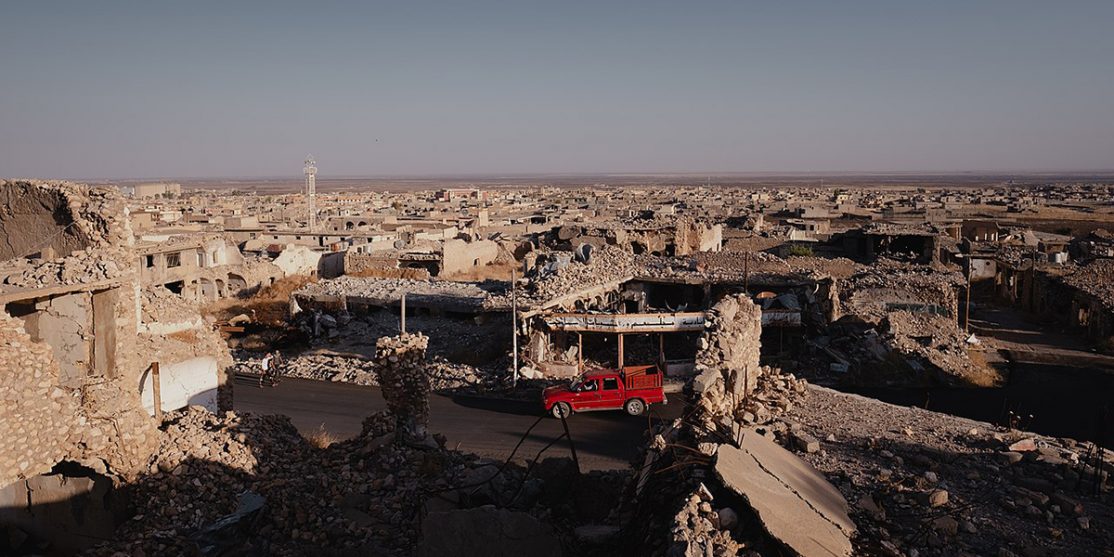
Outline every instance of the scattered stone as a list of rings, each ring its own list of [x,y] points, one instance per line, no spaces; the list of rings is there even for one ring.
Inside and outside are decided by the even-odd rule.
[[[935,489],[922,494],[922,499],[927,506],[934,508],[943,506],[948,503],[949,499],[948,491],[940,489]]]

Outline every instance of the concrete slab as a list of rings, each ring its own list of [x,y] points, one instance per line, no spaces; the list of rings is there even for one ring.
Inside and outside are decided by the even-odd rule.
[[[752,430],[745,430],[740,449],[730,445],[722,445],[718,448],[715,470],[724,485],[744,498],[757,514],[768,533],[796,554],[806,556],[849,556],[853,550],[850,538],[856,528],[848,515],[848,506],[841,494],[817,471],[798,457]]]

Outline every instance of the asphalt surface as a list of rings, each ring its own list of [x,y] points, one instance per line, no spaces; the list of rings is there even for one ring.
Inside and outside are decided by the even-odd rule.
[[[559,420],[543,415],[540,403],[479,398],[472,396],[433,394],[431,398],[430,431],[446,436],[448,448],[500,460],[507,458],[521,439],[522,443],[515,455],[515,460],[525,462],[534,458],[544,447],[560,437],[564,431]],[[278,386],[259,388],[256,378],[240,377],[235,381],[234,406],[238,412],[287,415],[301,432],[307,434],[322,428],[340,438],[347,439],[360,433],[362,420],[369,414],[387,409],[379,388],[285,377]],[[573,414],[567,421],[582,470],[629,468],[644,443],[649,418],[628,416],[620,410]],[[681,415],[681,404],[652,405],[652,417],[671,420]],[[542,458],[571,456],[568,440],[562,439],[546,450]]]

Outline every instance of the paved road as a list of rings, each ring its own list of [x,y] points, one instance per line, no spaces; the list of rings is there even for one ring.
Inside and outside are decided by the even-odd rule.
[[[301,432],[308,433],[322,427],[340,438],[349,438],[359,433],[362,420],[371,413],[385,409],[386,405],[378,388],[339,383],[287,378],[277,387],[260,389],[256,380],[244,377],[235,381],[235,409],[241,412],[287,415]],[[431,431],[446,435],[447,447],[495,459],[505,459],[541,413],[540,405],[511,401],[501,401],[434,394],[431,399]],[[583,470],[628,468],[643,442],[648,418],[635,418],[620,412],[594,412],[574,415],[567,421]],[[536,425],[515,456],[518,461],[531,460],[543,447],[562,434],[561,421],[546,417]],[[680,404],[654,405],[655,413],[666,420],[680,416]],[[570,456],[568,443],[564,439],[545,452],[547,456]]]
[[[1114,373],[1114,356],[1099,353],[1093,349],[1093,343],[1081,335],[1057,330],[1049,324],[1037,321],[1020,310],[1013,308],[984,305],[976,311],[971,320],[972,331],[976,332],[989,348],[1008,351],[1009,359],[1016,362],[1078,367],[1090,372]]]

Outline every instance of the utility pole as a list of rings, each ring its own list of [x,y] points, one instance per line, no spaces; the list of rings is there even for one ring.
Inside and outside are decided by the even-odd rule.
[[[513,375],[512,388],[516,390],[519,372],[518,359],[517,326],[517,309],[516,286],[516,278],[513,264],[512,266],[511,275],[512,320],[512,341]]]
[[[400,330],[401,334],[406,334],[406,295],[404,292],[401,297],[400,312]]]
[[[151,372],[153,405],[155,417],[156,421],[161,425],[163,416],[161,404],[161,390],[160,363],[156,361],[151,363],[150,368]]]
[[[1036,252],[1035,250],[1030,253],[1031,262],[1029,276],[1029,312],[1036,313],[1035,301],[1036,297],[1035,291],[1036,263]]]
[[[965,333],[969,333],[970,304],[971,292],[971,268],[973,260],[969,254],[966,259],[967,266],[966,273],[966,304],[964,326]]]
[[[749,295],[749,258],[750,252],[746,251],[744,254],[744,292]]]

